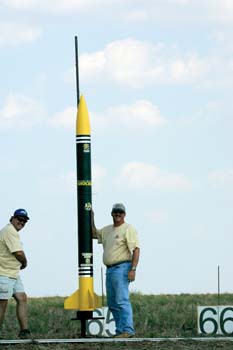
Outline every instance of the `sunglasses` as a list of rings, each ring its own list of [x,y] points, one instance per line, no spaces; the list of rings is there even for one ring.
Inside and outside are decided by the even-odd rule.
[[[112,213],[115,214],[121,214],[126,213],[124,211],[119,209],[120,210],[113,210]]]
[[[27,222],[28,221],[23,218],[17,217],[16,216],[17,221],[21,223],[26,224]]]

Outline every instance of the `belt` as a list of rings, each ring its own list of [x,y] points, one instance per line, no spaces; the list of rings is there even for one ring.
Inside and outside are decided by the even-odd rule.
[[[130,260],[126,260],[124,261],[118,262],[110,265],[106,265],[107,268],[110,268],[124,263],[131,262]]]

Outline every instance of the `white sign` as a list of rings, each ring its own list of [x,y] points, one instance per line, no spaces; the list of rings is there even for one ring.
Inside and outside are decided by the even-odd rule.
[[[109,307],[102,307],[104,308],[95,309],[93,312],[93,317],[96,318],[96,319],[91,319],[87,321],[86,325],[87,335],[102,337],[111,337],[116,334],[115,333],[115,322],[113,318],[112,314],[108,308]],[[104,319],[97,319],[99,317],[104,317]]]
[[[198,333],[203,334],[214,334],[233,335],[233,306],[198,306]]]

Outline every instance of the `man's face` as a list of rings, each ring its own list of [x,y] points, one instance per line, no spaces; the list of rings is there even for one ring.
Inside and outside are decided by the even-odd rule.
[[[124,223],[124,219],[126,214],[125,213],[124,211],[120,210],[113,210],[111,214],[113,218],[114,225],[122,225],[120,224]]]
[[[20,231],[24,226],[27,222],[28,220],[24,217],[16,216],[18,217],[13,217],[11,221],[12,224],[17,231]]]

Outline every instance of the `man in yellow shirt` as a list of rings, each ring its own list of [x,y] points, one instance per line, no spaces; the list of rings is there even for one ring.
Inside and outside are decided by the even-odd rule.
[[[27,260],[20,241],[19,232],[25,225],[29,219],[26,209],[16,209],[9,222],[0,232],[0,326],[3,322],[8,302],[9,299],[13,296],[17,304],[16,309],[16,313],[20,327],[19,337],[24,339],[26,338],[30,338],[30,332],[28,328],[27,313],[27,297],[21,280],[19,275],[19,271],[27,267]]]
[[[126,213],[125,206],[121,203],[117,203],[113,205],[111,214],[113,219],[113,225],[106,226],[99,230],[95,228],[94,219],[94,213],[92,216],[92,234],[94,239],[98,239],[98,243],[102,244],[104,249],[103,256],[103,261],[107,268],[106,275],[106,280],[107,302],[109,308],[113,315],[116,325],[116,333],[115,337],[124,338],[135,336],[135,332],[133,324],[133,320],[132,307],[129,298],[129,282],[135,281],[136,269],[138,263],[140,250],[137,232],[133,226],[124,221]]]

